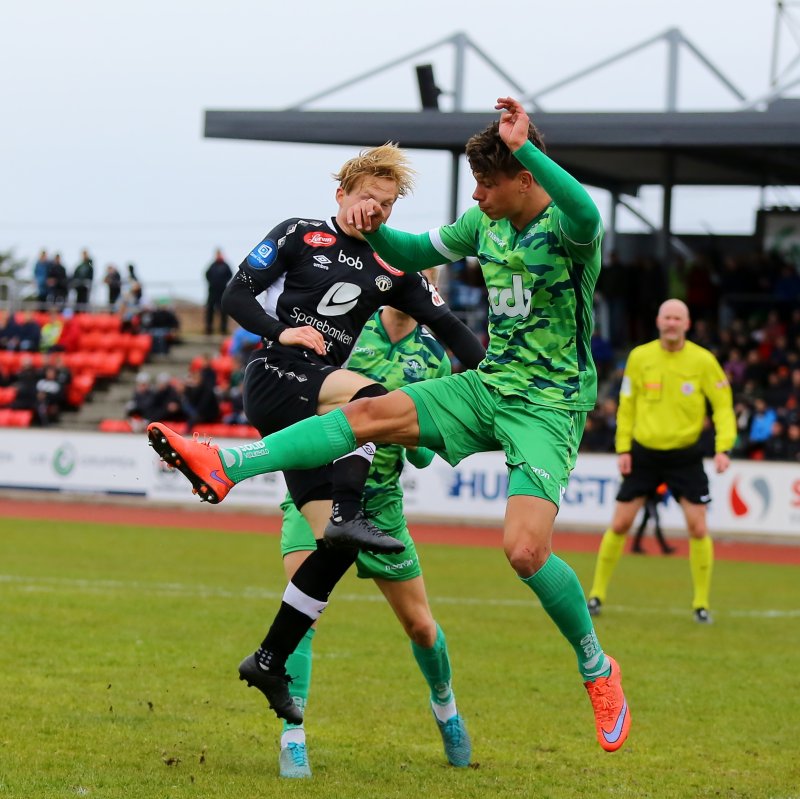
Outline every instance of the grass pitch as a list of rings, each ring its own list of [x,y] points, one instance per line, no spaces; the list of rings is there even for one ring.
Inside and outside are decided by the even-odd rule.
[[[800,681],[794,667],[800,639],[800,595],[798,567],[717,562],[713,595],[717,624],[704,628],[691,621],[689,570],[685,559],[626,557],[619,566],[607,607],[597,626],[602,644],[620,662],[633,719],[630,739],[619,753],[605,754],[595,741],[591,711],[570,648],[495,549],[420,546],[432,607],[448,638],[458,701],[473,737],[474,767],[458,770],[447,766],[427,703],[427,690],[402,631],[373,585],[350,576],[338,587],[315,638],[314,677],[306,724],[313,780],[292,782],[276,778],[279,725],[260,694],[237,680],[237,662],[260,643],[284,587],[277,537],[2,519],[0,525],[0,797],[237,798],[245,796],[362,797],[570,797],[734,797],[784,799],[798,796]],[[592,555],[566,554],[586,587],[593,567]]]

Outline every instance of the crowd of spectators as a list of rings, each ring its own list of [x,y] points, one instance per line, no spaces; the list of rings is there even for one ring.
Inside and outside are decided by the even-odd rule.
[[[62,412],[68,407],[67,398],[67,390],[72,380],[71,370],[65,365],[62,352],[52,350],[47,356],[39,369],[34,365],[32,356],[28,353],[23,356],[18,370],[13,374],[9,373],[4,366],[0,365],[0,388],[14,388],[14,395],[9,407],[15,410],[28,410],[32,412],[31,424],[38,426],[45,427],[58,422]]]
[[[223,377],[219,374],[210,355],[205,355],[192,365],[184,378],[172,377],[168,372],[161,372],[154,380],[148,372],[142,371],[137,376],[134,392],[126,407],[126,416],[135,431],[143,430],[150,421],[185,422],[188,431],[205,424],[249,425],[243,406],[242,387],[245,367],[253,350],[261,346],[261,337],[239,327],[223,344],[224,353],[232,359],[233,369]]]
[[[591,345],[601,380],[600,400],[588,417],[581,449],[588,452],[613,452],[617,403],[624,363],[631,348],[658,336],[651,323],[661,302],[669,296],[684,300],[689,306],[693,322],[687,338],[710,350],[723,366],[732,387],[739,435],[732,456],[747,459],[800,461],[800,274],[794,266],[773,253],[717,258],[703,255],[687,263],[681,259],[671,265],[666,277],[658,266],[642,268],[646,260],[625,264],[612,252],[603,268],[598,286],[598,300],[606,305],[609,322],[608,338],[596,331]],[[708,419],[701,441],[709,454],[713,454],[713,429]]]

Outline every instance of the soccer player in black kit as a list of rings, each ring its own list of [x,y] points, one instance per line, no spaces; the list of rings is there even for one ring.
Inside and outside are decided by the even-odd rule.
[[[223,294],[222,309],[245,329],[263,336],[264,349],[256,351],[245,369],[244,406],[248,419],[263,437],[312,415],[322,415],[350,401],[388,393],[381,385],[343,367],[366,321],[384,304],[401,310],[429,328],[467,368],[475,368],[484,356],[484,348],[474,335],[446,306],[434,286],[419,274],[399,272],[383,261],[347,221],[348,208],[370,198],[381,205],[387,218],[396,200],[410,191],[414,175],[401,149],[388,144],[360,152],[336,173],[338,214],[328,220],[292,218],[274,227],[245,259]],[[336,583],[355,561],[358,549],[379,552],[402,552],[404,545],[372,524],[363,514],[361,497],[375,448],[367,443],[327,468],[284,472],[288,489],[317,537],[324,529],[323,544],[305,560],[288,585],[273,630],[277,627],[306,629],[308,617],[318,617]],[[289,693],[287,676],[268,672],[270,655],[262,648],[241,663],[240,677],[263,692],[278,715],[295,724],[303,720]],[[203,500],[218,503],[234,485],[223,474],[213,473],[218,485],[199,484],[169,444],[167,431],[161,425],[149,427],[150,443],[166,461],[185,473]],[[246,469],[247,448],[243,448],[241,467]]]

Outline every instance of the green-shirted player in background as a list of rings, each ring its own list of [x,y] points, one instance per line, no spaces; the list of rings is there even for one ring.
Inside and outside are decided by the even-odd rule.
[[[689,557],[693,588],[693,618],[700,624],[711,624],[710,592],[713,563],[713,542],[708,533],[706,506],[710,502],[709,483],[703,464],[703,452],[699,442],[708,404],[712,409],[715,432],[714,465],[717,473],[723,473],[730,465],[729,451],[735,442],[737,431],[730,386],[722,367],[710,351],[687,340],[690,319],[688,307],[680,299],[669,299],[660,306],[656,321],[659,338],[632,350],[626,364],[620,396],[615,445],[622,482],[618,491],[613,518],[601,541],[587,607],[594,617],[600,614],[613,572],[622,554],[626,536],[646,498],[659,484],[665,483],[683,510],[689,536]]]
[[[376,554],[361,552],[356,562],[358,577],[373,580],[386,598],[411,641],[412,652],[430,688],[431,708],[443,740],[446,755],[452,766],[465,767],[470,764],[471,744],[464,721],[458,712],[451,684],[451,668],[445,635],[431,614],[418,555],[404,519],[400,478],[406,458],[419,469],[429,465],[435,454],[426,448],[408,449],[398,445],[377,447],[364,492],[364,509],[379,528],[406,544],[401,554]],[[451,374],[450,361],[443,347],[411,317],[394,308],[384,307],[367,322],[354,347],[346,368],[364,375],[390,390],[422,380]],[[284,513],[281,535],[281,548],[287,579],[291,577],[317,545],[312,528],[288,496],[281,506]],[[304,726],[288,724],[284,719],[279,762],[281,777],[311,777]],[[310,687],[313,627],[287,660],[286,669],[292,677],[291,694],[298,707],[305,709]],[[324,470],[314,470],[308,475],[323,481],[331,476]],[[434,276],[426,273],[429,281],[434,282]]]
[[[619,664],[604,653],[596,635],[581,586],[573,569],[551,551],[553,523],[575,462],[586,415],[596,402],[596,372],[590,352],[594,288],[600,269],[602,222],[594,202],[578,182],[544,154],[542,138],[517,100],[499,98],[500,119],[467,141],[466,152],[477,185],[472,196],[478,202],[454,223],[417,236],[384,227],[384,210],[370,198],[348,208],[348,223],[361,231],[378,254],[398,270],[416,271],[467,256],[477,256],[489,294],[489,352],[476,370],[406,386],[381,397],[360,399],[322,416],[310,418],[245,447],[219,449],[187,440],[160,424],[150,425],[151,435],[161,437],[191,483],[208,485],[222,469],[231,484],[261,473],[291,468],[314,468],[352,451],[358,443],[371,442],[430,447],[453,465],[472,453],[503,449],[508,466],[508,498],[504,523],[504,551],[515,573],[530,588],[573,649],[593,708],[598,742],[607,752],[619,749],[627,738],[631,716],[622,688]],[[254,658],[268,665],[258,687],[274,705],[286,702],[285,661],[325,603],[301,595],[291,584],[271,627]]]

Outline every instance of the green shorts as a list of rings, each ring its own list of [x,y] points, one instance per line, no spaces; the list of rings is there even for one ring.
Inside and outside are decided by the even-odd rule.
[[[417,409],[420,429],[420,445],[433,449],[453,466],[473,453],[504,450],[509,469],[508,496],[527,495],[547,499],[558,507],[575,464],[587,413],[534,404],[521,397],[504,397],[484,384],[475,370],[416,383],[401,388],[414,402]]]
[[[356,561],[357,577],[364,579],[378,579],[405,581],[421,575],[422,572],[414,542],[409,533],[402,511],[402,502],[395,502],[384,508],[372,519],[382,531],[402,541],[406,545],[403,553],[378,555],[361,551]],[[283,516],[281,531],[281,553],[284,558],[288,553],[298,551],[312,551],[316,549],[316,542],[312,531],[305,518],[288,497],[281,505]]]

